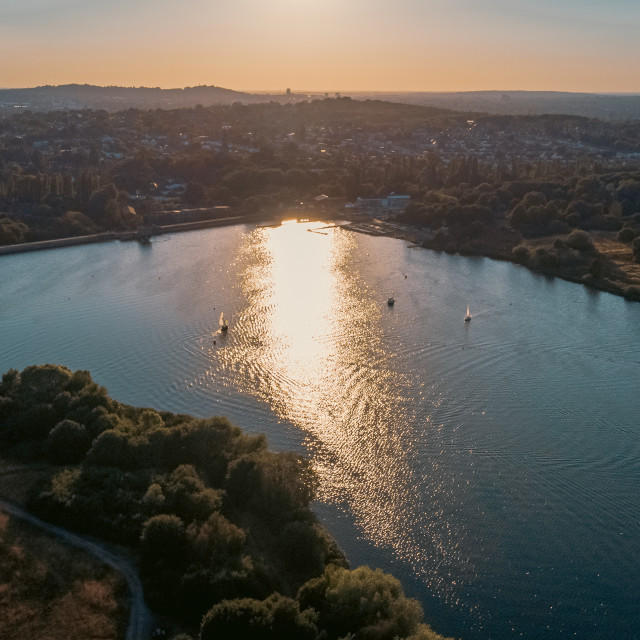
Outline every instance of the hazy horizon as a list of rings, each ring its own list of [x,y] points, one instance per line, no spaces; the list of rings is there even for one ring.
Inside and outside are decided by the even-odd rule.
[[[515,89],[493,88],[466,90],[453,90],[449,91],[425,90],[381,89],[371,88],[367,89],[331,88],[308,88],[282,87],[267,89],[236,88],[224,86],[214,83],[208,85],[154,86],[149,84],[135,85],[116,84],[108,85],[100,85],[87,82],[68,82],[70,83],[21,86],[0,86],[0,90],[27,90],[48,87],[83,86],[102,88],[137,89],[157,89],[171,91],[204,88],[214,88],[241,93],[260,95],[276,95],[285,94],[288,88],[295,95],[309,94],[314,95],[320,95],[329,94],[329,97],[333,97],[337,94],[377,94],[381,95],[418,94],[495,93],[552,93],[582,95],[624,96],[640,96],[640,91],[573,91],[534,89]]]
[[[0,74],[0,86],[14,88],[67,84],[177,88],[181,86],[214,85],[241,91],[266,92],[279,90],[349,92],[565,91],[579,93],[639,93],[640,71],[632,64],[640,58],[640,5],[630,0],[613,0],[605,6],[593,0],[538,0],[489,0],[481,5],[470,0],[394,0],[273,0],[269,3],[247,0],[230,3],[184,0],[180,4],[164,0],[114,0],[110,4],[83,0],[5,0],[0,8],[0,55],[11,61]],[[330,89],[297,89],[316,86]]]

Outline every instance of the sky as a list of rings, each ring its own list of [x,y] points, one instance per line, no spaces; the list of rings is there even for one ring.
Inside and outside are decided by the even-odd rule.
[[[399,0],[0,0],[0,87],[28,87],[71,83],[172,88],[204,84],[239,90],[268,91],[413,91],[541,90],[585,92],[640,92],[640,0]]]

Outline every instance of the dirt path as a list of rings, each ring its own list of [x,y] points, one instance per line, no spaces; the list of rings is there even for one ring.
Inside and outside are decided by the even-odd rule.
[[[0,509],[37,527],[76,547],[88,552],[123,575],[128,585],[131,595],[130,618],[126,633],[126,640],[149,640],[152,622],[152,615],[145,603],[143,589],[135,566],[129,559],[117,555],[100,544],[43,521],[10,502],[0,499]]]

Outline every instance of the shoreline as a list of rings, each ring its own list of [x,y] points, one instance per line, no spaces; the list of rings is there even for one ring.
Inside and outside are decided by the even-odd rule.
[[[315,218],[321,221],[334,221],[341,220],[349,222],[339,226],[347,230],[368,235],[391,237],[405,241],[416,247],[438,251],[423,244],[431,237],[432,233],[408,225],[371,218],[365,215],[333,210],[320,210],[314,209],[307,211],[291,211],[290,216],[296,215],[297,220]],[[141,237],[140,230],[117,232],[106,232],[83,236],[75,236],[18,244],[0,246],[0,256],[114,241],[139,241]],[[640,288],[627,284],[620,284],[611,280],[592,278],[588,281],[553,269],[533,269],[504,255],[487,253],[459,254],[464,257],[483,257],[509,263],[520,266],[545,277],[556,277],[594,290],[616,295],[630,301],[640,301]],[[233,216],[222,218],[165,225],[151,227],[151,236],[232,225],[258,223],[279,224],[288,217],[282,214],[262,212],[257,214]]]
[[[525,268],[534,273],[546,277],[553,277],[577,284],[593,290],[612,294],[632,302],[640,301],[640,287],[633,284],[622,284],[606,278],[597,279],[592,276],[577,277],[558,270],[548,269],[535,269],[514,260],[508,256],[490,253],[476,253],[466,254],[455,252],[451,254],[469,258],[486,258],[508,263]],[[369,222],[357,221],[343,227],[352,231],[370,235],[391,237],[409,242],[413,246],[437,252],[441,251],[447,253],[444,249],[440,250],[423,245],[425,241],[430,238],[431,234],[409,226],[385,221],[376,220]]]
[[[96,234],[81,236],[73,236],[40,241],[0,246],[0,256],[37,251],[113,241],[135,241],[140,239],[141,235],[139,230],[114,232],[104,232]],[[160,235],[167,233],[178,232],[256,222],[271,218],[261,213],[247,216],[237,216],[207,220],[156,226],[151,227],[151,236]]]
[[[60,238],[8,245],[0,245],[0,256],[22,253],[113,241],[140,241],[144,234],[141,229],[126,231],[108,231],[90,235],[78,236],[69,236]],[[149,232],[150,237],[172,233],[176,233],[202,229],[245,224],[280,224],[288,216],[272,212],[262,212],[255,214],[248,214],[205,220],[163,225],[150,225]],[[313,218],[325,221],[330,221],[345,216],[339,216],[337,211],[328,212],[313,210],[309,210]],[[296,215],[297,219],[309,217],[301,214],[297,211],[291,211],[290,216]]]

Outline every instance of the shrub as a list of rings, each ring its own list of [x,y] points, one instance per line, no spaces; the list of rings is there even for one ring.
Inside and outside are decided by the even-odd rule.
[[[217,640],[223,638],[251,638],[255,640],[314,640],[318,635],[314,612],[307,610],[301,612],[297,601],[282,596],[276,593],[265,600],[243,599],[222,601],[213,607],[205,616],[202,621],[200,640]]]
[[[154,562],[182,556],[187,545],[187,537],[184,524],[181,519],[174,515],[164,514],[153,517],[146,521],[143,527],[140,542],[140,550],[144,564],[154,563]]]
[[[528,247],[524,245],[518,245],[512,250],[512,254],[515,261],[522,264],[527,264],[530,257],[530,253]]]
[[[631,285],[626,287],[623,293],[624,297],[629,300],[640,301],[640,288],[636,286]]]
[[[65,419],[57,424],[50,432],[47,439],[46,450],[49,458],[54,462],[61,464],[74,464],[79,462],[83,459],[91,444],[91,436],[83,425],[71,420]]]
[[[632,242],[636,238],[637,234],[632,228],[626,227],[619,231],[617,237],[619,241],[624,242]]]
[[[590,252],[595,251],[595,247],[589,234],[582,230],[574,230],[569,235],[566,240],[568,246],[576,250],[583,252]]]
[[[559,261],[557,255],[551,252],[545,247],[539,247],[535,253],[535,258],[537,263],[540,268],[555,268],[559,265]]]
[[[389,574],[363,566],[352,571],[329,565],[322,576],[311,580],[301,587],[298,596],[301,609],[312,608],[318,613],[318,627],[326,631],[329,638],[342,638],[351,633],[357,633],[357,637],[367,638],[373,640],[392,640],[397,637],[403,638],[417,631],[422,615],[422,609],[417,601],[405,597],[399,581]]]

